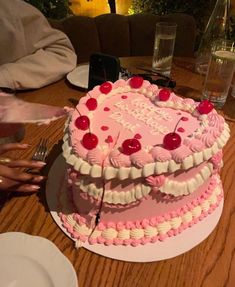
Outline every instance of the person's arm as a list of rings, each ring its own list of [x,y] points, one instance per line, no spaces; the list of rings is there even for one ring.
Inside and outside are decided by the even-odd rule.
[[[35,8],[22,1],[7,1],[5,2],[13,3],[12,9],[15,10],[15,14],[17,14],[18,20],[11,23],[6,23],[11,21],[10,17],[5,21],[6,26],[10,26],[11,31],[13,26],[18,35],[16,40],[19,44],[14,43],[14,47],[9,47],[9,49],[20,49],[23,51],[17,51],[18,59],[11,61],[0,66],[0,86],[7,87],[14,89],[22,89],[39,88],[62,78],[67,73],[75,68],[77,59],[70,41],[65,34],[58,30],[52,29],[44,16]]]

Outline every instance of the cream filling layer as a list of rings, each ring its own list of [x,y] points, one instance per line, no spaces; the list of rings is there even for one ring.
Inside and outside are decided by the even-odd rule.
[[[212,175],[213,169],[213,164],[209,163],[203,167],[202,168],[193,178],[180,182],[166,178],[166,179],[163,185],[159,188],[160,192],[172,195],[176,197],[178,196],[187,195],[192,193],[196,190]]]
[[[105,190],[104,197],[103,201],[110,204],[121,204],[123,205],[135,202],[146,196],[150,193],[151,189],[151,187],[147,185],[141,184],[139,184],[132,188],[131,190],[127,191],[121,191],[121,192],[109,190]],[[102,195],[103,191],[103,188],[97,188],[97,187],[93,182],[92,184],[84,185],[84,181],[79,181],[74,184],[78,187],[76,191],[78,192],[81,191],[88,194],[96,199],[100,199]]]
[[[179,196],[191,194],[195,191],[212,175],[213,169],[213,165],[210,163],[208,163],[191,179],[180,182],[167,178],[164,183],[160,188],[159,186],[159,191],[163,193],[172,195],[176,197]],[[114,191],[109,189],[105,189],[104,199],[103,199],[105,203],[126,205],[137,201],[146,196],[151,192],[152,186],[147,185],[143,184],[138,184],[129,190],[124,192],[125,191]],[[75,192],[79,192],[81,191],[96,199],[100,199],[102,195],[103,191],[103,187],[98,187],[93,183],[86,183],[86,180],[76,180],[74,183]]]

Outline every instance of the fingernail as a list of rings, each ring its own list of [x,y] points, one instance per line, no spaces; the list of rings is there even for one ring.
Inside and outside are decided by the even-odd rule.
[[[41,181],[45,178],[42,176],[38,176],[34,178],[36,179],[34,180],[39,181]]]
[[[46,163],[41,161],[37,161],[36,160],[35,165],[41,166],[45,166],[46,164]]]
[[[40,188],[40,186],[36,185],[31,185],[31,188],[35,190],[41,189]]]
[[[28,144],[21,144],[21,147],[26,148],[30,147],[32,145]]]

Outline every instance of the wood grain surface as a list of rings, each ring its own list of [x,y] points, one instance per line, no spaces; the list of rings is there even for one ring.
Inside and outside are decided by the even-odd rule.
[[[231,129],[231,137],[224,150],[224,166],[221,173],[225,196],[225,201],[222,216],[216,228],[207,239],[191,250],[175,258],[153,263],[132,263],[109,259],[95,254],[82,248],[74,249],[74,242],[66,236],[52,219],[47,206],[44,185],[38,194],[27,195],[11,194],[8,198],[5,194],[1,194],[0,221],[0,232],[16,231],[44,237],[52,241],[72,263],[76,271],[80,287],[166,287],[235,287],[235,166],[235,129],[234,125],[235,115],[235,99],[229,97],[223,112]],[[42,136],[49,140],[50,153],[48,159],[48,164],[43,173],[47,174],[53,161],[60,152],[63,133],[64,119],[60,119],[47,126],[39,126],[31,124],[25,125],[25,136],[22,142],[32,144],[26,151],[13,152],[9,155],[15,158],[30,158],[36,145]],[[84,95],[84,91],[72,86],[65,79],[38,90],[18,93],[17,96],[27,101],[60,106],[72,106],[71,100],[78,101],[80,97]],[[181,93],[183,97],[192,97],[199,100],[203,77],[194,73],[193,59],[174,59],[172,75],[177,83],[176,93]],[[140,58],[121,58],[122,65],[130,68],[136,73],[135,67],[141,65],[150,66],[151,61],[150,57]]]

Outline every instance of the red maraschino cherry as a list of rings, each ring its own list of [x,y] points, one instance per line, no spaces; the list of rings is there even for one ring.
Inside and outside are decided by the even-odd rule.
[[[184,119],[183,118],[182,116],[178,121],[173,132],[166,134],[163,139],[163,147],[168,150],[173,150],[177,148],[181,145],[181,140],[182,142],[180,135],[177,133],[176,132],[177,127],[180,121]]]
[[[211,112],[213,110],[214,106],[209,100],[205,99],[206,100],[201,101],[199,105],[197,107],[198,112],[201,114],[207,114]]]
[[[88,129],[90,125],[90,121],[88,117],[84,115],[80,116],[75,120],[75,125],[78,129],[82,130],[86,130]]]
[[[141,145],[139,141],[137,140],[139,139],[133,138],[131,139],[126,139],[122,144],[122,152],[126,155],[130,155],[140,150],[141,149]]]
[[[94,98],[89,98],[86,102],[86,104],[87,108],[91,111],[95,110],[97,107],[97,100]]]
[[[112,86],[110,82],[103,82],[105,83],[101,84],[99,90],[100,88],[101,93],[106,94],[107,94],[112,90]]]
[[[160,101],[167,101],[169,99],[170,95],[170,91],[168,89],[164,88],[162,89],[161,89],[158,96]]]
[[[94,149],[97,145],[98,143],[98,139],[96,135],[90,132],[89,132],[85,134],[84,135],[82,141],[83,146],[87,149],[90,150]]]
[[[181,145],[181,139],[180,135],[175,132],[171,132],[173,133],[169,133],[164,136],[163,143],[163,147],[168,150],[173,150],[177,148]]]
[[[137,89],[141,87],[143,83],[143,78],[139,76],[135,76],[131,78],[129,84],[130,82],[130,86],[135,89]]]

